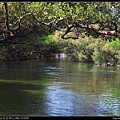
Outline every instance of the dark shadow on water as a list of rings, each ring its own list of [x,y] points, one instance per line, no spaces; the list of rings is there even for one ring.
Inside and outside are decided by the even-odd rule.
[[[0,115],[31,115],[35,115],[46,114],[43,111],[45,110],[40,110],[44,108],[44,86],[38,86],[30,84],[21,83],[9,82],[0,82]],[[39,113],[42,112],[44,113]]]
[[[83,64],[76,62],[71,61],[62,59],[44,59],[40,60],[33,60],[27,61],[11,62],[1,63],[0,68],[0,116],[6,115],[10,116],[11,115],[17,115],[40,116],[44,115],[49,116],[74,116],[74,115],[78,116],[85,115],[85,116],[90,115],[90,116],[95,115],[120,115],[120,108],[119,104],[120,100],[120,90],[119,92],[120,86],[120,74],[119,76],[120,69],[116,69],[105,67],[94,66],[93,64]]]

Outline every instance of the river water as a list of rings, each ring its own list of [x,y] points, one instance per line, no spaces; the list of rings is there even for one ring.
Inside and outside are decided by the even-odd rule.
[[[34,60],[11,62],[6,62],[0,63],[0,116],[120,116],[120,68],[114,67],[102,67],[90,64],[84,64],[77,62],[70,61],[69,59],[59,59],[49,58],[51,59]]]

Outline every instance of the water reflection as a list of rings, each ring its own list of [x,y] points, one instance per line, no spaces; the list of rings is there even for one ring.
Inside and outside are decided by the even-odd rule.
[[[57,90],[53,87],[48,87],[46,91],[47,97],[46,103],[48,110],[48,115],[53,116],[94,116],[111,115],[118,115],[120,110],[118,106],[120,106],[117,104],[116,108],[113,103],[109,102],[115,100],[110,98],[105,97],[105,98],[101,96],[100,98],[100,96],[92,95],[92,96],[80,94],[76,94],[70,91],[66,91],[58,88]]]
[[[47,111],[48,115],[53,116],[107,116],[116,115],[120,115],[120,103],[119,105],[120,99],[116,98],[112,98],[110,94],[104,95],[106,94],[96,95],[92,95],[80,93],[78,94],[71,91],[62,89],[60,87],[52,86],[48,86],[46,90],[46,107],[48,108]]]
[[[49,84],[48,78],[44,73],[43,75],[44,62],[43,64],[38,61],[22,61],[20,62],[9,62],[1,63],[0,70],[0,115],[23,115],[29,115],[27,116],[34,115],[46,115],[46,112],[42,109],[46,108],[43,106],[45,105],[44,98],[45,89],[44,91],[45,85]]]
[[[95,66],[91,64],[82,64],[77,62],[73,62],[66,59],[45,59],[43,60],[24,61],[18,62],[13,62],[1,63],[0,70],[0,115],[14,115],[45,116],[103,116],[113,115],[120,116],[120,77],[119,72],[120,74],[120,68],[104,67]]]
[[[104,67],[102,68],[97,66],[75,63],[68,62],[66,63],[62,62],[59,67],[64,69],[57,71],[59,74],[59,76],[56,76],[52,77],[51,82],[52,80],[51,86],[46,87],[46,105],[48,109],[48,114],[51,116],[57,116],[55,115],[62,116],[102,116],[106,115],[107,116],[116,115],[120,115],[120,103],[119,105],[120,99],[120,93],[117,97],[113,97],[113,93],[110,92],[110,89],[119,85],[120,81],[119,77],[119,68],[117,71],[116,68],[110,68]]]

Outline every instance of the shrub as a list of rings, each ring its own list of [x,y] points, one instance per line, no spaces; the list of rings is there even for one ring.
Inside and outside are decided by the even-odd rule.
[[[69,39],[65,40],[61,38],[62,31],[56,31],[54,35],[52,41],[53,39],[54,44],[59,47],[60,52],[64,52],[65,53],[69,56],[82,62],[93,62],[100,65],[106,65],[110,64],[112,65],[116,65],[120,63],[120,43],[119,39],[116,38],[116,39],[110,41],[108,40],[104,40],[100,38],[95,38],[91,36],[89,36],[89,37],[82,33],[80,38],[79,39],[73,40],[74,39]]]
[[[42,34],[44,35],[39,36],[36,40],[37,43],[41,43],[45,45],[48,45],[52,43],[52,39],[53,35],[52,34],[46,35]]]

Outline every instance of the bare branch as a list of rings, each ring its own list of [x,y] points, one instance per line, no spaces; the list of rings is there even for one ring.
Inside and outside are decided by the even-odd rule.
[[[19,18],[13,26],[16,26],[18,23],[18,26],[10,30],[15,31],[16,31],[21,28],[20,27],[21,22],[26,16],[31,15],[31,13],[27,13],[25,14]]]

